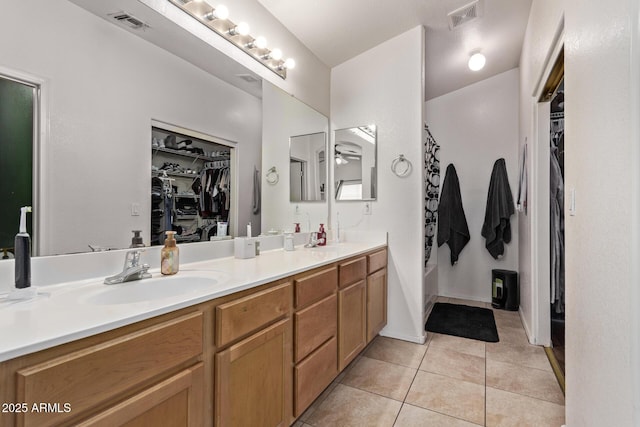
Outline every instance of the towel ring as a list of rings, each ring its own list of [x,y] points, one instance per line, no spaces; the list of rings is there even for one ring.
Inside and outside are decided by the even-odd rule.
[[[410,161],[402,154],[400,154],[399,157],[393,160],[391,165],[391,169],[394,174],[399,177],[406,177],[411,173],[412,169],[412,165]]]
[[[279,179],[279,175],[277,171],[275,166],[274,166],[270,168],[266,174],[266,180],[268,184],[274,185],[278,183]]]

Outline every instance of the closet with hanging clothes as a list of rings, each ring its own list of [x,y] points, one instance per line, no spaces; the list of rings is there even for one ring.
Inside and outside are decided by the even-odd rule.
[[[215,239],[228,238],[229,222],[231,215],[231,191],[232,187],[231,158],[232,147],[225,145],[223,140],[210,136],[170,126],[165,127],[152,126],[152,180],[151,245],[163,245],[166,230],[176,231],[175,239],[180,243],[204,241]]]
[[[550,278],[551,328],[552,350],[564,374],[565,309],[565,252],[564,221],[565,217],[564,206],[564,81],[562,80],[552,98],[550,108]]]

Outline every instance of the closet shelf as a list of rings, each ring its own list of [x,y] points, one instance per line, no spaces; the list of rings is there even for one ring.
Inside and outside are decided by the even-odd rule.
[[[195,179],[198,177],[198,174],[194,174],[184,173],[175,172],[159,170],[153,170],[152,172],[152,176],[162,176],[163,172],[166,172],[167,176],[180,177]]]
[[[227,156],[222,156],[214,157],[191,153],[187,151],[168,148],[153,147],[152,149],[154,154],[160,152],[183,157],[187,158],[191,158],[199,160],[210,161],[228,160],[230,158]]]

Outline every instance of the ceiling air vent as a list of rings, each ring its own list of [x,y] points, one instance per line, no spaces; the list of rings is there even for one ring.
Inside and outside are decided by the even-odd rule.
[[[260,79],[251,74],[238,74],[235,76],[249,83],[255,83],[260,81]]]
[[[460,26],[481,16],[482,16],[482,4],[481,0],[477,0],[451,12],[447,14],[450,31]]]
[[[138,30],[142,29],[149,28],[149,25],[148,25],[139,19],[125,12],[118,12],[116,13],[109,14],[110,17],[115,20],[122,25],[134,30]]]

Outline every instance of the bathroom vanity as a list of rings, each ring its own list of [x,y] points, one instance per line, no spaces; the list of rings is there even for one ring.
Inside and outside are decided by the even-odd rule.
[[[218,276],[211,289],[195,292],[178,303],[169,298],[152,303],[101,305],[95,307],[96,316],[108,317],[110,311],[124,319],[110,319],[111,324],[125,324],[100,333],[82,332],[82,317],[74,333],[56,337],[31,331],[36,337],[24,349],[42,347],[40,351],[19,350],[16,356],[0,363],[0,401],[3,405],[0,425],[12,426],[80,425],[85,426],[147,426],[151,425],[176,426],[287,426],[292,424],[347,365],[355,358],[386,324],[387,272],[387,244],[374,243],[364,244],[343,243],[323,248],[293,251],[273,250],[251,260],[222,259],[185,265],[184,278]],[[38,315],[28,304],[43,304],[43,323],[57,298],[54,293],[46,300],[21,303],[7,309],[17,311],[14,318]],[[73,298],[74,290],[69,290],[60,297]],[[78,298],[86,305],[87,295]],[[2,354],[9,354],[11,349],[3,348]],[[180,272],[174,279],[179,286]]]

